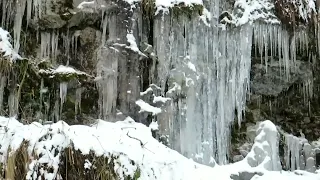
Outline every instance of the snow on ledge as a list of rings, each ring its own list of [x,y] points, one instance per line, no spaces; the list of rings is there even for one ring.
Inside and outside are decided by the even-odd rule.
[[[85,8],[94,6],[95,2],[96,1],[84,1],[80,3],[77,7],[79,9],[84,9]]]
[[[68,66],[60,65],[55,69],[40,69],[39,72],[41,74],[48,74],[53,76],[58,75],[71,75],[86,76],[90,76],[87,73],[80,71]]]
[[[61,65],[59,66],[58,67],[58,68],[54,70],[53,71],[54,74],[77,74],[81,75],[79,74],[83,75],[87,73],[85,73],[74,69],[74,68],[62,65]]]
[[[137,101],[136,102],[136,103],[139,107],[140,105],[141,111],[140,109],[139,113],[142,112],[149,112],[153,114],[153,115],[157,115],[157,114],[161,113],[162,110],[159,108],[152,106],[144,101],[140,99]]]
[[[203,1],[201,0],[156,0],[155,3],[155,4],[157,8],[162,7],[170,8],[176,6],[174,5],[184,4],[184,6],[191,6],[195,4],[203,5]]]

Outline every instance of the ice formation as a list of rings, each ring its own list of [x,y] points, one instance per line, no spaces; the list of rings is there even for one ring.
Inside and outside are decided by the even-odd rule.
[[[252,150],[249,152],[244,161],[248,161],[247,162],[251,167],[262,166],[266,169],[272,171],[280,171],[282,168],[280,163],[279,152],[279,135],[278,131],[276,127],[271,121],[267,120],[260,123],[258,128],[256,132],[256,137],[254,141],[254,145],[252,146]]]
[[[76,94],[75,109],[75,115],[78,115],[76,114],[81,113],[81,102],[83,89],[80,87],[76,89]]]
[[[313,146],[304,138],[295,137],[295,136],[289,134],[285,134],[285,140],[286,148],[285,146],[286,153],[285,160],[286,164],[286,168],[291,170],[293,171],[297,169],[300,170],[305,170],[311,172],[315,172],[316,169],[315,164],[315,147],[311,147]]]
[[[61,108],[60,113],[60,115],[63,108],[63,104],[64,104],[66,100],[68,87],[68,83],[66,82],[61,82],[60,85],[60,110]]]
[[[59,34],[56,32],[41,32],[41,45],[40,54],[40,58],[49,58],[53,60],[53,63],[55,63],[54,61],[57,57],[57,50],[58,46]]]
[[[172,105],[173,111],[173,115],[170,119],[170,139],[174,147],[188,157],[193,157],[197,154],[204,153],[202,163],[209,164],[210,159],[214,158],[221,164],[227,163],[228,145],[229,139],[229,128],[235,118],[241,122],[246,97],[246,93],[249,88],[249,74],[251,63],[251,55],[252,27],[247,25],[231,30],[222,30],[209,27],[201,23],[198,18],[189,19],[183,15],[179,17],[179,21],[174,17],[166,14],[162,17],[155,19],[155,34],[162,34],[154,39],[156,52],[159,62],[159,85],[164,88],[168,77],[172,83],[168,91],[162,93],[173,94],[186,94],[186,100],[179,100],[177,104]],[[237,109],[238,115],[234,116],[234,109]],[[212,22],[212,27],[218,25]],[[176,68],[170,70],[170,65]],[[183,63],[185,60],[190,62]]]

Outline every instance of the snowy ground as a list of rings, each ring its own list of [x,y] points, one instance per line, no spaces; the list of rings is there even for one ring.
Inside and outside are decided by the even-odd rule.
[[[47,163],[55,169],[53,173],[43,171],[44,176],[48,179],[52,179],[57,175],[59,162],[60,153],[54,156],[56,150],[60,151],[73,143],[75,148],[79,150],[84,154],[88,154],[91,149],[98,155],[103,155],[107,157],[111,155],[120,155],[117,160],[118,165],[114,167],[118,175],[133,175],[138,167],[141,171],[140,180],[150,180],[154,179],[161,180],[211,180],[213,179],[226,180],[230,179],[231,173],[236,175],[241,171],[254,172],[260,172],[264,174],[263,176],[256,175],[251,179],[288,179],[292,180],[299,179],[304,180],[308,179],[313,180],[320,180],[320,174],[315,174],[302,171],[291,172],[267,171],[266,165],[270,159],[267,151],[262,161],[264,162],[255,161],[260,165],[254,168],[248,163],[250,158],[256,158],[254,152],[250,152],[247,158],[238,163],[222,166],[217,165],[213,168],[198,164],[161,144],[152,137],[150,128],[134,122],[130,117],[121,122],[111,123],[99,120],[93,126],[76,125],[70,126],[61,121],[51,125],[42,125],[35,122],[28,125],[23,125],[16,120],[3,117],[0,117],[0,137],[1,141],[0,156],[0,160],[4,163],[10,147],[13,151],[17,149],[24,140],[29,141],[29,147],[28,149],[31,161],[28,172],[27,179],[35,179],[37,176],[33,170],[35,166]],[[264,136],[271,131],[274,125],[270,127],[270,120],[261,125],[259,137],[256,138],[257,142],[270,136]],[[41,159],[33,159],[31,155],[33,150],[37,155],[42,154]],[[260,143],[265,145],[269,142],[266,138],[266,142]],[[136,164],[130,163],[132,159]],[[258,142],[255,146],[259,146]]]

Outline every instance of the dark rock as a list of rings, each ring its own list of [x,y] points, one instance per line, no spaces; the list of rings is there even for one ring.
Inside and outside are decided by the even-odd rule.
[[[42,17],[39,21],[38,24],[39,22],[39,27],[44,30],[45,29],[57,29],[61,28],[65,25],[66,25],[67,22],[63,20],[60,16],[61,15],[55,14],[51,13],[53,14],[47,14],[43,16]]]
[[[263,173],[261,172],[249,172],[243,171],[245,172],[238,172],[240,173],[236,175],[234,174],[233,174],[229,177],[234,180],[249,180],[256,175],[261,176],[263,176]]]
[[[277,97],[280,93],[285,92],[294,84],[304,83],[307,80],[313,78],[311,66],[307,63],[299,61],[297,61],[296,66],[292,66],[290,69],[289,79],[284,73],[283,67],[276,63],[266,67],[266,66],[261,64],[257,64],[253,65],[251,72],[252,76],[251,87],[254,94]]]

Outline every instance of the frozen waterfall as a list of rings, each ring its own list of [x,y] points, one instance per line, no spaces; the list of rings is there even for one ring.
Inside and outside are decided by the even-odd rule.
[[[228,3],[222,0],[194,1],[196,5],[201,6],[201,12],[188,6],[182,7],[188,12],[176,12],[173,6],[165,10],[160,8],[155,10],[152,15],[141,15],[141,7],[135,8],[136,4],[129,4],[134,1],[123,0],[124,4],[114,7],[103,0],[93,0],[91,6],[86,7],[85,13],[94,13],[101,10],[98,14],[102,16],[95,30],[99,44],[94,51],[94,70],[90,69],[96,86],[98,97],[96,101],[98,107],[97,118],[113,121],[118,113],[126,116],[130,116],[135,113],[140,117],[135,102],[140,99],[140,91],[144,91],[148,88],[145,81],[158,87],[161,91],[153,96],[167,98],[170,105],[165,110],[157,109],[159,113],[152,114],[152,122],[158,122],[160,133],[169,137],[169,145],[186,156],[192,158],[201,163],[214,166],[216,160],[220,164],[225,164],[229,162],[230,128],[233,123],[241,123],[244,113],[246,100],[250,82],[251,52],[254,48],[256,56],[261,56],[261,60],[267,65],[277,61],[284,70],[280,74],[290,79],[290,72],[294,71],[296,54],[308,48],[308,38],[305,31],[296,32],[292,36],[278,24],[248,23],[242,19],[241,24],[219,24],[219,17],[222,10],[228,9]],[[68,65],[72,56],[76,56],[80,31],[65,26],[61,28],[42,29],[38,27],[35,30],[37,41],[40,45],[37,54],[38,59],[49,59],[51,64],[55,66],[62,63]],[[1,26],[7,28],[13,25],[13,46],[16,52],[24,46],[21,33],[24,17],[28,25],[40,19],[47,14],[55,14],[47,6],[53,7],[54,1],[32,0],[1,0],[0,4],[2,8]],[[55,110],[52,115],[56,121],[61,119],[63,106],[67,106],[67,96],[72,83],[60,82],[58,88],[60,98],[51,104]],[[18,110],[17,94],[13,91],[7,99],[11,116],[16,115]],[[81,112],[81,108],[83,89],[78,86],[75,95],[75,115]],[[0,72],[0,112],[3,108],[3,96],[8,78]],[[149,76],[146,81],[140,65],[142,60],[146,60]],[[305,86],[306,96],[312,96],[312,83],[307,81]],[[141,47],[144,42],[152,51],[149,58]],[[293,140],[288,139],[290,146],[289,151],[298,154],[291,149],[295,146]],[[74,14],[81,12],[81,8],[75,6]],[[62,53],[63,62],[57,60]],[[145,23],[144,19],[149,19],[150,23]],[[154,4],[163,7],[161,3]]]
[[[170,122],[169,133],[170,141],[173,148],[178,150],[188,157],[192,157],[205,164],[209,164],[214,163],[213,159],[216,159],[219,163],[224,164],[228,162],[228,152],[230,139],[230,127],[236,118],[240,124],[245,106],[246,98],[246,93],[249,88],[249,81],[251,61],[251,51],[253,26],[247,25],[230,29],[219,28],[217,24],[213,21],[210,27],[205,25],[198,17],[190,19],[185,16],[173,17],[175,16],[166,14],[155,20],[154,34],[160,34],[154,38],[156,52],[159,62],[158,72],[159,74],[159,83],[163,88],[168,82],[172,85],[166,93],[164,88],[163,93],[171,97],[184,96],[187,98],[177,98],[177,100],[172,102],[172,112],[175,112],[169,118]],[[193,63],[195,71],[188,66],[189,63]],[[238,111],[235,116],[235,109]],[[178,85],[179,89],[174,88]],[[173,92],[171,88],[176,89]]]

